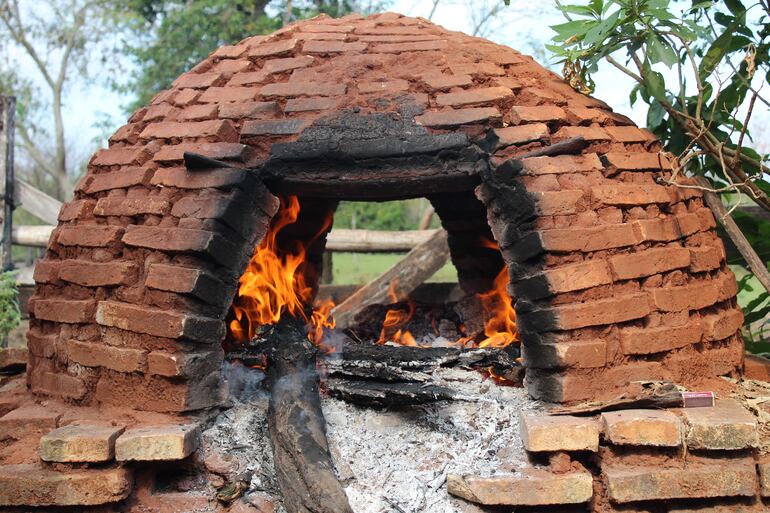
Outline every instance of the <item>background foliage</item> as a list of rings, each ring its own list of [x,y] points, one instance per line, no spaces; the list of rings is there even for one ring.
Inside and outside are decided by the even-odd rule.
[[[18,301],[18,291],[15,284],[15,275],[11,272],[4,272],[0,274],[0,342],[4,341],[10,332],[19,325],[21,319]]]

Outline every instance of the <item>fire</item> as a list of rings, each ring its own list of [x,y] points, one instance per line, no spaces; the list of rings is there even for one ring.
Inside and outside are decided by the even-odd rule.
[[[504,348],[517,340],[516,317],[511,298],[507,291],[508,277],[508,268],[504,266],[493,282],[493,288],[488,292],[479,294],[483,308],[488,317],[485,323],[484,332],[486,338],[479,343],[479,347]]]
[[[401,329],[413,318],[415,311],[415,306],[413,300],[407,299],[407,309],[392,308],[387,311],[377,343],[382,344],[390,341],[401,345],[410,346],[417,346],[418,344],[412,334],[407,330]],[[393,280],[389,285],[388,294],[392,304],[398,302],[398,298],[395,291],[398,284],[397,280]]]
[[[239,288],[232,306],[232,319],[229,325],[231,337],[237,341],[247,341],[254,337],[258,328],[263,325],[276,324],[284,313],[304,319],[309,326],[309,340],[319,342],[324,328],[334,328],[334,321],[328,316],[333,305],[323,304],[308,314],[307,307],[312,300],[313,291],[306,278],[305,269],[307,248],[331,226],[332,216],[331,211],[318,234],[306,241],[298,241],[289,248],[279,247],[278,234],[285,227],[296,222],[300,211],[300,204],[297,196],[290,196],[281,199],[281,206],[267,233],[255,252],[246,270],[239,280]]]

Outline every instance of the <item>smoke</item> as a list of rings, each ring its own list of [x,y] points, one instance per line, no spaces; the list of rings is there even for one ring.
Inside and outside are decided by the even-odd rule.
[[[262,370],[246,366],[237,361],[223,363],[222,368],[222,374],[227,381],[229,386],[230,396],[239,400],[245,402],[264,392],[261,385],[265,378],[265,374]]]

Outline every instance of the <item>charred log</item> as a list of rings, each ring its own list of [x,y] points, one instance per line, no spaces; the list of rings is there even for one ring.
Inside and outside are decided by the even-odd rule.
[[[437,401],[454,399],[456,395],[454,391],[444,386],[418,382],[385,382],[364,380],[360,381],[348,379],[327,379],[324,384],[325,391],[331,396],[353,404],[364,406],[393,408],[428,403]]]
[[[345,491],[336,476],[326,437],[325,421],[321,408],[319,392],[319,377],[316,370],[316,348],[312,346],[306,337],[302,324],[294,319],[282,319],[278,325],[266,327],[256,345],[267,356],[268,370],[268,381],[271,391],[268,412],[268,425],[273,447],[276,471],[286,510],[290,513],[352,513]]]

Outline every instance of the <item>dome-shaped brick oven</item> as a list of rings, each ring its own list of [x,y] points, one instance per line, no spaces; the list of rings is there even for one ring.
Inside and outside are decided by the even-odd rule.
[[[134,114],[90,162],[35,271],[36,291],[31,301],[29,386],[36,393],[57,396],[84,404],[105,403],[158,411],[183,411],[209,407],[222,401],[220,370],[226,316],[240,276],[278,207],[277,195],[290,193],[313,199],[322,208],[343,199],[379,200],[425,196],[432,201],[449,235],[449,244],[462,286],[469,292],[480,290],[504,263],[508,265],[531,396],[565,403],[615,394],[631,381],[668,379],[683,383],[740,371],[742,365],[741,314],[735,299],[737,287],[712,217],[698,191],[665,184],[672,167],[654,136],[600,101],[576,92],[559,77],[513,49],[444,29],[423,20],[387,14],[369,17],[317,18],[219,49]],[[499,253],[473,243],[488,232],[498,241]],[[211,159],[183,159],[185,150]]]

